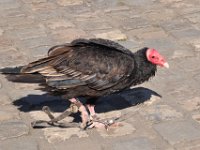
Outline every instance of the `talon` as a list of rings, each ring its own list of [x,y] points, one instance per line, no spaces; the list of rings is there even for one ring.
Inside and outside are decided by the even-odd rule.
[[[71,104],[70,107],[70,111],[73,113],[77,113],[79,109],[78,108],[75,104]]]
[[[93,122],[89,125],[88,125],[87,129],[96,128],[102,129],[102,128],[107,130],[108,126],[107,124],[103,122],[100,122],[96,121],[98,122]]]
[[[90,120],[96,122],[94,121],[99,121],[100,119],[96,114],[94,115],[90,115]]]
[[[47,106],[43,106],[42,111],[44,111],[48,116],[51,120],[55,118],[51,113],[50,108]]]
[[[114,120],[110,119],[112,120],[108,120],[108,122],[109,126],[113,124],[114,124]]]
[[[50,111],[50,108],[47,106],[43,106],[42,109],[42,111],[47,112],[45,111]]]
[[[108,132],[110,126],[111,127],[117,127],[121,125],[121,124],[116,122],[112,119],[104,121],[91,121],[89,125],[88,123],[87,129],[95,128],[102,129],[106,129]]]
[[[84,130],[87,129],[87,123],[81,123],[80,126],[80,128]]]

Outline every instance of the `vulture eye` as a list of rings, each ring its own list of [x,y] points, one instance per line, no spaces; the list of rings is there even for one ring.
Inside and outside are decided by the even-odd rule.
[[[155,56],[152,56],[152,58],[155,58]]]

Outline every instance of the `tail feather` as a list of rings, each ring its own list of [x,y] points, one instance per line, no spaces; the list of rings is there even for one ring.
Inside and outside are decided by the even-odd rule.
[[[21,73],[21,71],[24,66],[20,66],[18,67],[8,67],[0,69],[0,73],[6,76],[7,80],[11,81],[12,82],[28,83],[43,83],[45,82],[45,78],[40,74],[36,73],[29,74],[23,73]]]
[[[45,79],[43,76],[37,73],[35,74],[7,74],[6,77],[8,81],[22,83],[45,83],[46,80]]]
[[[0,73],[3,74],[20,74],[21,72],[21,68],[22,70],[23,66],[18,66],[20,67],[8,67],[0,69]]]

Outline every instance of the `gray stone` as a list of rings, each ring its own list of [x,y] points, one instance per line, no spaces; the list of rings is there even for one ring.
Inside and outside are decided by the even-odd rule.
[[[38,47],[53,46],[53,40],[51,38],[47,37],[40,37],[40,36],[36,38],[28,39],[18,42],[19,45],[23,45],[24,48],[29,48],[33,49]],[[47,51],[49,49],[43,49]]]
[[[143,41],[143,40],[148,39],[157,39],[162,37],[163,38],[169,37],[168,36],[162,28],[151,26],[146,26],[148,27],[142,28],[134,29],[127,32],[127,35],[130,37],[134,39],[134,37],[138,37],[136,38],[139,39]]]
[[[168,58],[172,58],[187,57],[194,56],[195,54],[194,49],[192,52],[192,47],[191,47],[187,45],[179,45],[179,43],[177,43],[174,39],[168,38],[158,38],[154,39],[149,39],[145,40],[144,44],[148,46],[148,47],[152,47],[160,51],[164,56]]]
[[[200,73],[198,73],[194,75],[194,81],[195,79],[198,83],[200,78]]]
[[[0,142],[1,147],[0,150],[2,147],[2,150],[17,150],[15,149],[22,150],[38,150],[38,145],[36,141],[35,140],[28,137],[19,137],[21,138],[16,138],[3,141]]]
[[[154,4],[154,0],[126,0],[127,4],[129,5],[140,6],[144,6],[153,5]]]
[[[100,33],[95,35],[97,39],[98,38],[101,38],[113,40],[126,40],[127,38],[128,37],[119,30],[115,30],[108,32],[104,33]]]
[[[31,56],[35,56],[33,57],[38,58],[46,57],[49,49],[51,47],[48,45],[44,45],[46,44],[32,48],[31,49],[29,52],[30,55],[31,53]]]
[[[142,138],[142,137],[140,138],[132,138],[128,140],[123,140],[119,142],[118,142],[114,145],[113,146],[113,150],[123,150],[121,149],[126,150],[153,150],[157,147],[156,146],[152,144],[150,140],[146,138]]]
[[[100,150],[104,149],[106,143],[101,139],[95,137],[91,138],[83,138],[79,139],[79,138],[74,137],[71,139],[67,140],[67,141],[54,144],[50,144],[53,145],[54,145],[55,149],[58,150],[67,150],[65,149],[70,150],[72,149],[77,150],[89,150],[91,149]],[[106,148],[105,150],[107,150]]]
[[[183,1],[184,0],[160,0],[161,3],[169,4],[173,3],[171,4],[175,3]]]
[[[126,6],[120,6],[111,8],[105,10],[106,13],[109,13],[119,11],[125,11],[130,10],[130,8]]]
[[[162,9],[161,7],[162,11],[159,11],[155,9],[150,10],[146,9],[145,12],[145,18],[151,22],[151,23],[155,25],[158,24],[164,24],[165,26],[165,22],[169,23],[173,22],[173,21],[178,19],[177,14],[175,14],[173,10],[169,8],[166,8]],[[177,19],[174,19],[175,18]]]
[[[97,18],[98,12],[92,12],[94,13],[88,12],[81,14],[77,14],[75,18],[75,20],[79,22],[84,21],[86,21],[90,19],[94,19]]]
[[[159,51],[163,51],[162,50],[169,53],[169,51],[172,55],[174,49],[177,47],[178,47],[178,45],[175,41],[174,39],[166,38],[161,38],[163,39],[157,38],[153,39],[148,39],[144,41],[144,45],[149,45],[147,46],[152,47],[159,50]]]
[[[195,51],[200,52],[200,38],[197,39],[188,41],[192,46],[193,44],[193,46],[195,49]]]
[[[24,4],[25,3],[29,3],[27,4],[36,3],[43,3],[49,1],[47,0],[34,0],[34,2],[32,1],[26,0],[22,0]]]
[[[157,104],[159,105],[154,105],[151,107],[145,107],[144,110],[140,112],[145,118],[154,122],[157,122],[169,120],[174,120],[181,119],[183,117],[182,113],[179,112],[171,107],[167,105],[161,105]]]
[[[171,32],[171,33],[175,38],[187,40],[192,40],[193,39],[200,38],[200,30],[194,29],[185,29],[183,30],[179,30]]]
[[[183,16],[186,18],[191,22],[195,24],[198,23],[200,23],[200,17],[199,13],[194,13],[190,14]]]
[[[30,9],[33,11],[47,11],[56,9],[56,7],[54,3],[50,2],[47,2],[43,3],[33,3],[30,5]]]
[[[5,17],[9,18],[20,17],[25,17],[26,15],[24,11],[23,10],[15,9],[11,9],[8,11],[4,11],[4,13],[0,14],[2,17],[7,18]]]
[[[172,121],[170,122],[165,122],[157,124],[154,125],[155,130],[166,140],[171,144],[173,145],[184,141],[190,141],[198,139],[200,139],[200,129],[199,127],[195,127],[191,122],[185,121]]]
[[[198,71],[200,68],[199,64],[197,63],[199,59],[199,57],[190,57],[192,58],[183,59],[178,61],[178,63],[179,67],[183,70],[181,71],[189,72],[193,72],[195,75],[195,72],[198,73]]]
[[[108,130],[104,129],[97,129],[100,135],[105,138],[106,137],[116,137],[125,136],[133,134],[136,130],[130,123],[122,122],[118,122],[113,126],[115,127],[110,126],[112,127],[108,127]]]
[[[85,31],[81,30],[82,29],[68,28],[70,29],[57,30],[53,30],[52,33],[52,37],[54,41],[58,41],[58,44],[63,43],[71,42],[73,40],[79,38],[86,38],[88,37]]]
[[[152,30],[144,32],[141,33],[136,35],[139,39],[163,39],[164,37],[164,39],[168,38],[168,36],[164,30],[158,29],[154,31],[152,31]]]
[[[43,138],[39,140],[38,143],[38,148],[41,150],[56,150],[58,145],[53,146],[52,144],[48,143],[49,142],[43,139],[45,138]]]
[[[175,4],[174,3],[172,7],[177,10],[178,10],[179,13],[183,15],[188,14],[196,13],[199,12],[200,6],[199,8],[198,2],[196,3],[194,2],[186,3],[183,1],[181,2]]]
[[[37,22],[37,19],[41,21],[44,21],[52,19],[56,19],[61,18],[63,14],[61,10],[59,9],[55,10],[57,11],[49,10],[48,9],[43,11],[42,12],[42,13],[39,11],[34,12],[34,15],[30,16],[33,17]]]
[[[11,100],[9,96],[4,93],[0,93],[1,97],[0,98],[0,105],[6,105],[11,104]]]
[[[184,100],[186,101],[181,101],[180,103],[182,107],[188,111],[192,111],[199,110],[200,108],[200,97],[193,97],[195,98]]]
[[[13,3],[18,1],[16,0],[1,0],[0,3],[1,4],[3,4],[7,2],[8,3]]]
[[[83,138],[88,137],[88,133],[87,135],[86,131],[84,131],[79,128],[58,128],[54,127],[56,128],[51,128],[47,129],[49,128],[44,129],[44,135],[46,139],[47,139],[49,143],[57,143],[62,142],[66,140],[67,140],[73,136],[78,136],[76,137]]]
[[[184,46],[180,46],[179,49],[174,50],[172,57],[173,58],[179,58],[190,57],[195,56],[195,51],[192,49],[193,48],[186,45]]]
[[[93,1],[93,3],[91,3],[93,7],[98,8],[98,10],[102,10],[102,9],[118,6],[120,6],[124,3],[120,1],[116,1],[110,0],[106,1],[102,0],[100,1],[96,0],[98,1]]]
[[[0,3],[0,10],[5,10],[19,8],[20,7],[20,3],[19,3],[15,0],[10,0],[7,2],[8,1]]]
[[[113,27],[111,26],[106,22],[102,22],[99,18],[99,20],[88,20],[83,22],[83,21],[81,22],[77,22],[78,26],[83,29],[87,31],[97,30],[110,29]]]
[[[192,115],[192,118],[199,123],[200,123],[200,114],[196,114]]]
[[[57,3],[61,6],[68,6],[75,5],[79,5],[83,4],[83,0],[58,0]]]
[[[12,121],[5,121],[0,123],[0,139],[3,140],[11,138],[19,137],[25,135],[27,135],[29,131],[29,127],[23,122],[19,120],[14,120]]]
[[[184,142],[186,141],[182,142],[184,143],[178,144],[174,146],[176,150],[199,150],[200,148],[200,140],[196,140],[194,141]]]
[[[12,107],[14,106],[4,105],[6,106],[1,106],[0,113],[0,122],[3,121],[16,119],[20,119],[19,114],[19,113],[16,108]]]
[[[124,41],[118,41],[118,43],[122,45],[126,48],[132,50],[133,50],[139,47],[139,42],[132,40],[128,40]]]
[[[41,37],[45,37],[46,35],[44,28],[45,27],[38,25],[40,26],[37,26],[29,28],[20,29],[12,31],[11,35],[13,32],[14,36],[15,36],[21,40],[36,38]]]
[[[138,28],[142,28],[150,26],[149,22],[145,19],[140,17],[136,17],[134,18],[125,20],[121,22],[118,23],[121,24],[119,23],[123,24],[121,26],[124,28],[122,29],[128,30],[137,29]]]
[[[70,22],[63,19],[54,19],[46,21],[47,26],[51,29],[54,30],[60,28],[70,28],[76,26],[74,24]]]
[[[186,19],[178,18],[176,19],[174,19],[166,21],[163,21],[159,24],[163,27],[164,27],[165,30],[174,32],[174,30],[182,30],[190,28],[192,28],[192,26]]]
[[[24,29],[26,27],[30,28],[34,23],[34,18],[28,17],[20,16],[18,17],[14,17],[10,18],[12,17],[6,19],[6,22],[3,23],[4,28],[8,29],[9,30],[5,31],[5,34],[9,35],[15,31],[11,30],[10,32],[10,29],[16,29],[14,28],[18,29],[22,28]]]
[[[26,60],[26,57],[15,48],[11,47],[10,47],[5,50],[7,51],[0,51],[0,63],[2,67],[5,66],[3,67],[10,66],[16,66],[17,63],[19,65],[24,63],[24,60]],[[16,55],[13,55],[14,54]]]
[[[1,36],[0,37],[0,43],[1,51],[3,51],[7,50],[4,48],[12,47],[14,45],[13,41],[7,38],[5,38]],[[5,49],[6,50],[4,50],[4,49]]]
[[[0,36],[2,36],[4,31],[4,30],[0,28]]]

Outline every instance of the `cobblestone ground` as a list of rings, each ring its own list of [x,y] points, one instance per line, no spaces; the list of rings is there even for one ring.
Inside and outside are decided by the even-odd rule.
[[[0,66],[2,67],[22,65],[46,55],[47,51],[51,46],[68,42],[76,38],[82,37],[87,38],[99,37],[115,40],[134,51],[145,46],[152,47],[159,50],[168,59],[170,66],[169,70],[159,68],[156,77],[149,82],[144,84],[128,93],[123,93],[119,96],[108,97],[106,102],[100,100],[97,110],[101,117],[126,116],[126,119],[122,122],[122,126],[117,129],[112,129],[107,132],[94,129],[83,131],[78,128],[57,128],[33,129],[29,126],[31,121],[41,119],[48,119],[41,111],[42,105],[49,105],[57,115],[69,105],[66,101],[56,97],[49,96],[35,89],[38,85],[32,85],[8,82],[4,76],[0,75],[0,150],[57,150],[72,149],[77,150],[81,149],[112,150],[152,150],[156,149],[163,150],[200,150],[200,54],[200,0],[56,0],[0,0]],[[134,106],[135,102],[140,100],[150,100],[142,104]],[[68,117],[67,121],[73,120],[73,117]],[[160,98],[156,93],[162,96]]]

